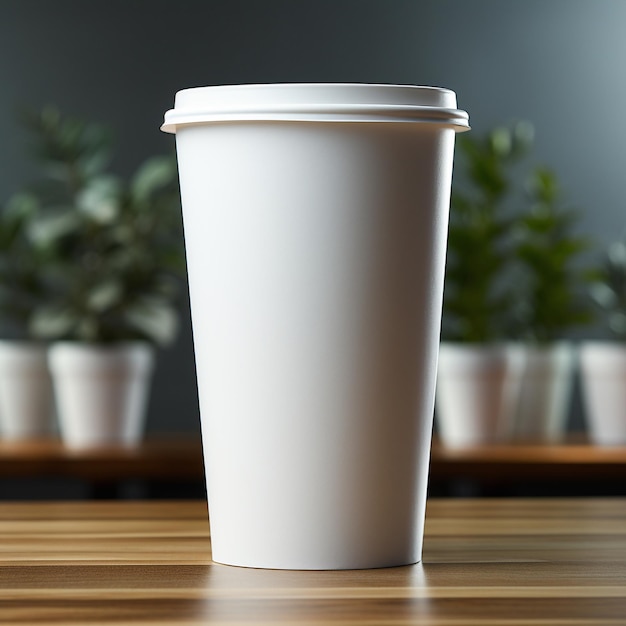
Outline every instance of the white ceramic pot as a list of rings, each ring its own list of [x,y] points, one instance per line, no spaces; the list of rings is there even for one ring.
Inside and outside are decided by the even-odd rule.
[[[154,352],[149,344],[138,342],[119,344],[109,346],[64,342],[60,342],[51,346],[49,352],[49,364],[52,375],[62,438],[65,444],[74,448],[95,447],[105,445],[137,445],[143,434],[149,385],[153,368]]]
[[[442,444],[450,446],[465,446],[506,441],[510,436],[516,404],[518,400],[524,361],[524,349],[518,344],[508,344],[485,345],[442,343],[440,347],[436,393],[437,423]]]
[[[47,346],[36,343],[6,340],[0,342],[0,424],[3,438],[16,439],[35,438],[48,435],[54,430],[53,406],[50,377],[47,362]]]
[[[618,343],[604,342],[584,342],[580,349],[580,361],[583,391],[589,432],[592,442],[601,445],[626,445],[626,345]]]
[[[559,342],[545,346],[527,345],[525,349],[526,353],[525,366],[515,424],[514,437],[519,440],[556,441],[561,440],[565,432],[571,398],[575,367],[575,351],[570,342]]]

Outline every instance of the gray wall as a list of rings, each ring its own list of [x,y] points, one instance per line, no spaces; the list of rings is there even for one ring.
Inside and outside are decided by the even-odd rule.
[[[15,126],[15,106],[56,103],[63,111],[113,125],[120,146],[114,168],[128,174],[144,157],[172,149],[172,138],[158,132],[163,112],[171,107],[176,90],[199,85],[254,82],[344,81],[429,84],[456,89],[461,107],[469,110],[473,127],[479,131],[519,117],[533,121],[537,132],[536,156],[558,172],[572,202],[585,211],[579,228],[602,245],[620,234],[626,225],[623,186],[626,158],[626,117],[621,110],[626,98],[626,2],[617,0],[193,0],[0,0],[0,200],[5,198],[33,174],[24,156],[22,132]],[[177,345],[161,354],[151,404],[149,428],[154,431],[193,431],[199,429],[194,367],[187,310],[184,306],[185,328]]]

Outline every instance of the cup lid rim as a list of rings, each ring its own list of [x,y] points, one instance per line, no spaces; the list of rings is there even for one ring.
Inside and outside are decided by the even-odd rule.
[[[444,88],[427,86],[359,83],[274,83],[261,84],[223,85],[183,89],[177,93],[174,108],[166,112],[162,131],[173,133],[181,126],[233,121],[262,121],[361,122],[367,121],[388,122],[428,122],[450,127],[458,131],[469,130],[468,113],[456,108],[456,92]]]

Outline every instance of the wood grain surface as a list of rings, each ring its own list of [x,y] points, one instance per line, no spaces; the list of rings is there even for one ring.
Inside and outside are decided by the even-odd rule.
[[[491,625],[583,625],[626,624],[626,499],[531,500],[516,499],[432,500],[428,504],[424,562],[415,566],[374,570],[326,572],[265,571],[212,564],[205,502],[113,502],[0,504],[0,624],[73,624],[122,624],[238,625],[251,624],[406,625],[410,624]]]

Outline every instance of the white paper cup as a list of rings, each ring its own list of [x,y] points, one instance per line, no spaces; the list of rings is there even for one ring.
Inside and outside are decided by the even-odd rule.
[[[449,90],[407,86],[302,84],[210,87],[179,91],[174,109],[166,113],[163,130],[176,133],[214,561],[227,564],[265,568],[304,569],[353,569],[402,565],[420,561],[421,555],[455,131],[468,129],[467,114],[456,109],[456,95]]]

